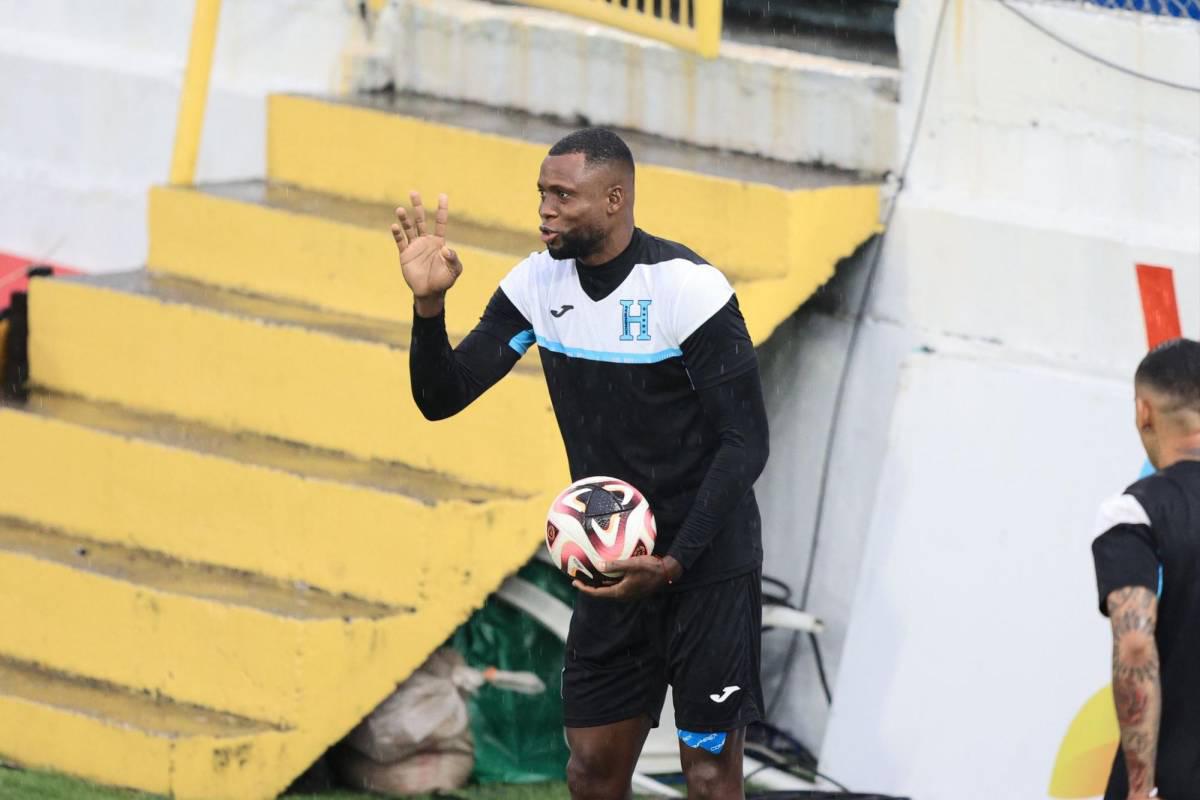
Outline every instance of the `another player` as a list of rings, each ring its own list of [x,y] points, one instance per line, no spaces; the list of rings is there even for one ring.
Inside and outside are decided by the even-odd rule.
[[[520,262],[501,283],[475,329],[452,350],[444,326],[444,298],[464,268],[445,241],[447,199],[442,195],[431,235],[417,194],[411,215],[401,207],[393,230],[405,279],[415,294],[410,369],[414,398],[427,419],[453,416],[504,376],[536,342],[573,478],[607,474],[628,481],[645,493],[658,521],[657,553],[600,567],[625,573],[619,584],[602,589],[581,588],[568,635],[563,682],[564,716],[571,753],[567,777],[574,800],[614,800],[631,796],[631,776],[648,731],[656,723],[670,683],[690,798],[741,798],[744,726],[761,718],[763,705],[759,676],[761,539],[759,514],[752,488],[768,457],[768,433],[756,357],[732,288],[722,274],[689,249],[634,227],[634,161],[626,144],[611,131],[585,128],[552,146],[537,179],[543,250]],[[710,220],[736,237],[735,220]]]
[[[1157,796],[1171,800],[1200,799],[1200,342],[1179,338],[1155,348],[1139,365],[1135,377],[1136,422],[1146,451],[1157,472],[1137,482],[1101,507],[1100,534],[1093,544],[1101,612],[1110,617],[1113,631],[1113,692],[1122,737],[1105,796],[1106,800],[1137,800]]]

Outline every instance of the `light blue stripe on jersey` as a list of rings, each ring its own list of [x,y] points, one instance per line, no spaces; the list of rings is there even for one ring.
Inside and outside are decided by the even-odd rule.
[[[520,355],[524,355],[528,349],[534,342],[535,340],[533,329],[528,329],[517,334],[509,341],[508,345]]]
[[[539,346],[549,351],[562,354],[567,356],[589,360],[616,363],[657,363],[673,357],[682,357],[682,350],[673,348],[652,353],[630,353],[595,351],[571,347],[537,336],[536,341]]]

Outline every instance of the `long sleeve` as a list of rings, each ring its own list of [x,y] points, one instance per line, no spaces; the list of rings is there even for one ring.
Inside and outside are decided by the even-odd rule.
[[[432,318],[422,318],[414,313],[409,361],[411,386],[414,400],[424,416],[430,420],[444,419],[458,413],[506,375],[525,352],[532,341],[532,327],[516,309],[501,290],[496,290],[478,324],[455,349],[451,347],[446,330],[444,313]]]
[[[769,441],[767,420],[758,370],[756,368],[729,380],[698,392],[705,414],[719,432],[720,444],[692,506],[668,553],[681,563],[686,571],[704,551],[730,515],[742,501],[764,468],[769,454]]]
[[[668,553],[682,564],[686,572],[704,551],[751,489],[765,466],[769,453],[769,430],[756,356],[736,299],[732,297],[725,306],[704,323],[683,343],[684,359],[705,416],[718,434],[719,445],[691,508]]]

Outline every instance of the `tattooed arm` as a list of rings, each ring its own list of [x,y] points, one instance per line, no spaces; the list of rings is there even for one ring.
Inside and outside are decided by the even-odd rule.
[[[1107,606],[1113,630],[1113,691],[1120,731],[1121,745],[1124,752],[1129,780],[1128,798],[1147,798],[1155,785],[1155,763],[1157,751],[1161,705],[1159,659],[1155,636],[1157,601],[1155,594],[1145,587],[1133,586],[1115,590],[1108,595]]]

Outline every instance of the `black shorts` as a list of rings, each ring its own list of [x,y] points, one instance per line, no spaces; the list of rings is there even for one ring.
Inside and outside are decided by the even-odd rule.
[[[694,732],[729,731],[763,719],[763,701],[760,677],[761,607],[761,570],[729,579],[675,592],[663,592],[633,603],[593,598],[583,594],[577,596],[566,647],[562,685],[564,720],[567,727],[588,727],[607,724],[647,714],[657,727],[668,684],[672,687],[677,727]]]

